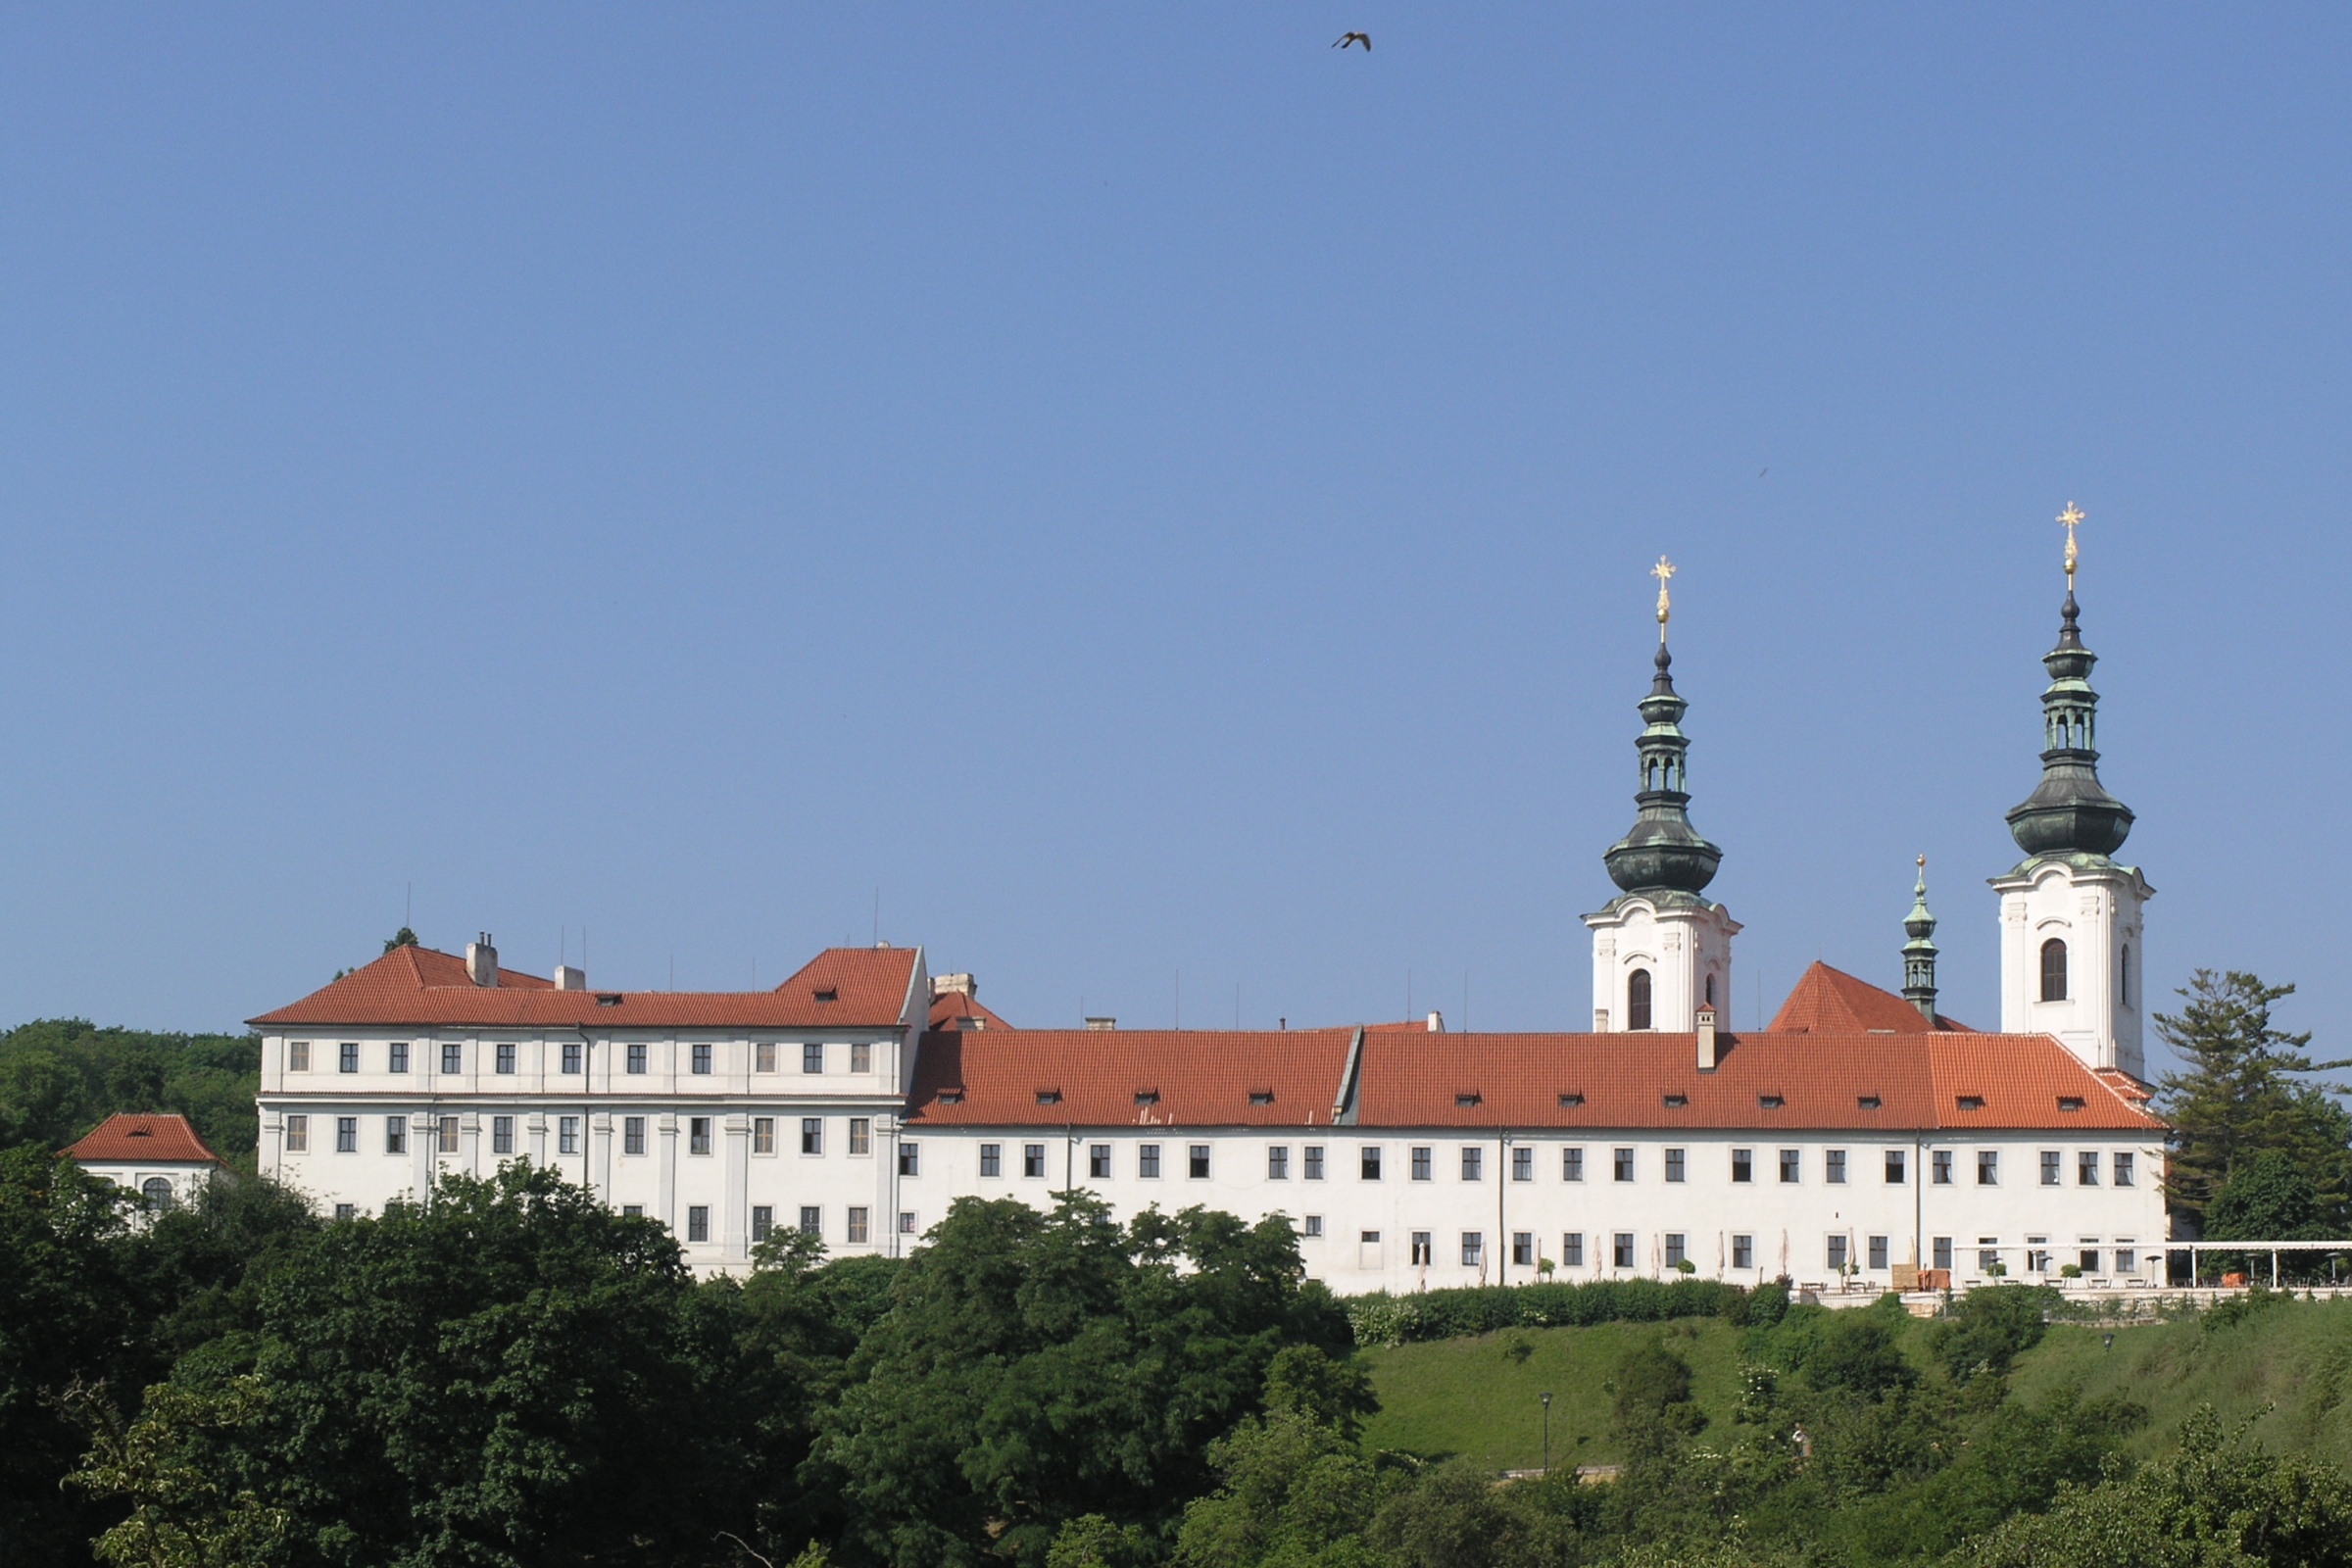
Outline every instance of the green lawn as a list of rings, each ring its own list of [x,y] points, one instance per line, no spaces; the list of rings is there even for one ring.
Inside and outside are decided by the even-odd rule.
[[[1370,1445],[1429,1455],[1461,1454],[1493,1469],[1533,1468],[1542,1462],[1544,1422],[1538,1395],[1550,1391],[1553,1464],[1612,1463],[1610,1376],[1628,1347],[1659,1337],[1693,1367],[1696,1397],[1715,1424],[1728,1422],[1736,1401],[1742,1332],[1709,1318],[1676,1323],[1513,1330],[1473,1338],[1365,1351],[1383,1408],[1366,1426]],[[2131,1445],[2143,1453],[2169,1446],[2181,1420],[2200,1402],[2212,1402],[2228,1422],[2270,1408],[2253,1430],[2272,1448],[2307,1451],[2352,1469],[2352,1301],[2278,1304],[2216,1330],[2197,1318],[2117,1329],[2113,1349],[2103,1347],[2100,1329],[2059,1325],[2020,1362],[2012,1383],[2019,1396],[2035,1400],[2069,1384],[2091,1396],[2120,1393],[2149,1408],[2151,1419]]]

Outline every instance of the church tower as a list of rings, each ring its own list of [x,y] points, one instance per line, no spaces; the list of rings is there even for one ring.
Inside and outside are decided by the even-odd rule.
[[[1699,896],[1715,875],[1723,852],[1695,832],[1688,817],[1687,739],[1678,725],[1687,706],[1672,686],[1666,632],[1670,612],[1668,582],[1675,569],[1662,558],[1652,573],[1660,579],[1656,614],[1660,632],[1652,688],[1638,706],[1646,724],[1637,742],[1641,773],[1637,820],[1626,836],[1605,852],[1604,864],[1622,893],[1599,911],[1583,917],[1593,934],[1593,1031],[1691,1032],[1702,1005],[1728,1017],[1731,990],[1730,940],[1740,928],[1722,906]]]
[[[2065,560],[2068,588],[2058,644],[2042,661],[2052,679],[2042,696],[2045,726],[2042,781],[2028,799],[2006,813],[2011,832],[2027,858],[1990,885],[2000,894],[2003,1032],[2052,1034],[2087,1066],[2143,1076],[2141,911],[2153,891],[2137,869],[2113,859],[2134,821],[2130,809],[2104,790],[2096,773],[2095,693],[2087,682],[2096,658],[2082,642],[2075,587],[2077,553],[2074,530],[2083,515],[2071,505],[2059,519],[2069,529]]]

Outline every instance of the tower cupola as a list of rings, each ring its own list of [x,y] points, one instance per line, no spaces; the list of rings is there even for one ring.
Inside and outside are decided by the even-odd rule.
[[[1902,948],[1904,974],[1903,994],[1932,1024],[1936,1021],[1936,968],[1938,950],[1932,939],[1937,923],[1928,906],[1924,871],[1926,858],[1919,856],[1914,906],[1902,924],[1909,939]]]
[[[1638,707],[1646,724],[1637,741],[1640,769],[1636,821],[1628,833],[1603,854],[1610,879],[1624,892],[1697,895],[1713,880],[1723,852],[1696,832],[1688,816],[1688,739],[1678,725],[1688,706],[1674,689],[1666,634],[1670,612],[1668,581],[1676,569],[1662,558],[1653,571],[1660,581],[1656,612],[1660,641],[1654,657],[1653,686]]]
[[[2072,529],[2083,515],[2071,505],[2060,519],[2070,528],[2066,556],[2067,592],[2057,646],[2041,660],[2051,678],[2042,696],[2045,731],[2041,781],[2030,797],[2007,813],[2006,819],[2017,843],[2030,857],[2078,855],[2106,858],[2122,847],[2133,822],[2133,812],[2104,790],[2098,777],[2095,721],[2097,696],[2088,681],[2097,657],[2082,644],[2074,585],[2078,555]]]

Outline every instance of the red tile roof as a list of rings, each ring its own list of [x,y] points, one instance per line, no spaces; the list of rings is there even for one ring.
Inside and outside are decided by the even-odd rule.
[[[936,1031],[968,1027],[998,1030],[1013,1028],[1005,1020],[978,1002],[969,992],[950,991],[934,996],[929,1011],[928,1027]]]
[[[1965,1032],[1967,1026],[1940,1014],[1933,1026],[1908,1000],[1817,960],[1804,972],[1769,1025],[1770,1032],[1843,1033],[1923,1033],[1935,1029]]]
[[[248,1021],[259,1027],[418,1026],[667,1028],[891,1028],[908,1011],[918,949],[827,949],[773,991],[748,993],[557,991],[550,980],[501,968],[497,987],[474,987],[462,957],[418,947],[404,946],[301,1000]]]
[[[907,1119],[916,1125],[1054,1126],[1330,1126],[1353,1029],[1286,1031],[998,1030],[927,1033],[921,1041]]]
[[[202,1141],[184,1115],[119,1113],[107,1117],[92,1131],[63,1152],[81,1163],[131,1163],[195,1162],[225,1163]]]

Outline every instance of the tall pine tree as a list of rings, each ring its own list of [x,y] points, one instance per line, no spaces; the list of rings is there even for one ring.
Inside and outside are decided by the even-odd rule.
[[[2162,1080],[2160,1106],[2175,1128],[2170,1186],[2174,1208],[2198,1220],[2230,1180],[2264,1153],[2282,1153],[2309,1175],[2328,1226],[2340,1235],[2352,1198],[2352,1116],[2329,1097],[2346,1091],[2300,1081],[2307,1075],[2352,1064],[2344,1061],[2314,1063],[2305,1051],[2313,1036],[2275,1028],[2270,1005],[2295,992],[2292,985],[2270,986],[2249,972],[2198,970],[2180,994],[2186,1004],[2178,1014],[2155,1015],[2160,1037],[2190,1066]]]

